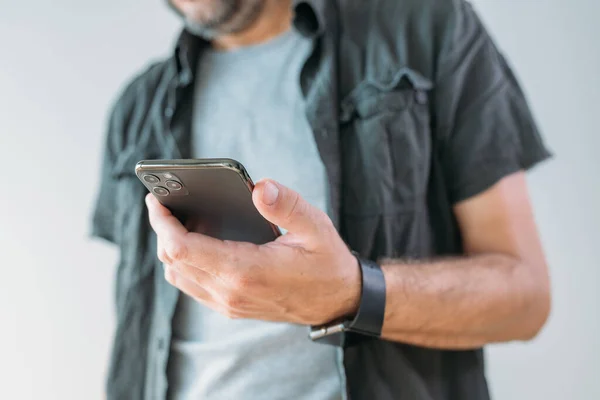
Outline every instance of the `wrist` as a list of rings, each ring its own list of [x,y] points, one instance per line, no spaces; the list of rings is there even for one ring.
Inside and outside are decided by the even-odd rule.
[[[355,303],[356,293],[352,290],[348,291],[348,304],[354,304],[346,309],[346,313],[340,313],[336,319],[322,325],[311,327],[310,338],[314,341],[344,347],[351,346],[369,338],[380,337],[384,321],[386,305],[386,288],[385,277],[381,268],[377,263],[359,258],[358,254],[354,254],[360,275],[360,290],[358,308]]]
[[[362,282],[362,276],[360,264],[357,258],[352,253],[348,252],[349,256],[342,266],[345,272],[340,292],[345,296],[340,303],[341,308],[333,319],[342,318],[353,317],[357,314],[361,300]]]

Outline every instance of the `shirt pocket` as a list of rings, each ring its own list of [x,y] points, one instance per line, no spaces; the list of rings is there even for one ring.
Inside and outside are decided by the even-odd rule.
[[[345,176],[343,188],[343,213],[356,216],[379,215],[383,213],[395,213],[405,211],[411,211],[424,204],[430,165],[431,149],[431,136],[429,102],[430,94],[433,87],[433,83],[414,70],[404,68],[393,74],[389,80],[366,80],[359,84],[341,103],[341,136],[342,150],[344,154],[343,169]]]

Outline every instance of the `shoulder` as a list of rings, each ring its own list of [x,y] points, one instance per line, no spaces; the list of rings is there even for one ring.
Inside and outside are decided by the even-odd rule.
[[[420,27],[415,23],[443,23],[461,13],[466,6],[471,6],[467,0],[372,0],[368,1],[358,0],[340,0],[340,11],[343,19],[351,19],[355,20],[359,19],[363,21],[362,26],[371,26],[375,24],[387,29],[400,26],[407,21],[412,21],[415,28]]]
[[[435,82],[438,68],[442,61],[455,54],[457,46],[464,43],[484,30],[470,3],[466,0],[340,0],[339,12],[341,52],[353,82],[358,77],[369,80],[384,80],[399,76],[397,71],[408,70],[430,82]]]
[[[464,24],[472,26],[476,19],[468,0],[341,0],[339,9],[342,37],[343,41],[367,56],[368,60],[375,60],[388,64],[390,68],[400,68],[407,67],[414,69],[431,78],[439,57],[455,39]]]
[[[150,64],[137,73],[124,84],[114,103],[112,113],[112,118],[123,118],[132,113],[138,108],[147,106],[156,93],[162,82],[171,75],[175,73],[169,74],[171,68],[169,60],[160,60]]]
[[[168,83],[175,75],[173,62],[168,60],[161,60],[149,64],[126,82],[114,101],[109,113],[107,138],[111,151],[115,153],[119,153],[128,141],[128,137],[136,135],[130,135],[130,128],[139,124],[146,115],[158,93],[160,88]]]

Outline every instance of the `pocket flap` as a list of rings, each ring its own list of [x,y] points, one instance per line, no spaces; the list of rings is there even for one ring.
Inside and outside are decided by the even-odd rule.
[[[399,111],[410,107],[414,101],[416,95],[421,102],[424,96],[420,93],[425,93],[433,88],[433,83],[428,79],[419,73],[409,68],[402,68],[392,75],[390,79],[377,81],[373,80],[366,80],[359,84],[341,103],[341,114],[340,119],[342,123],[349,122],[356,115],[361,118],[368,118],[384,110],[394,110]]]

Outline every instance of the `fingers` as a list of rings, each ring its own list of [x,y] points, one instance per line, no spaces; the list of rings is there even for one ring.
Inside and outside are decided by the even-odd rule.
[[[159,203],[152,195],[147,195],[146,202],[148,207],[150,223],[158,238],[158,257],[163,263],[172,264],[177,262],[189,264],[199,269],[203,269],[212,274],[217,275],[232,266],[232,259],[238,260],[243,259],[241,254],[232,255],[232,244],[200,234],[192,232],[188,232],[178,219],[173,216],[170,211]]]
[[[165,265],[165,278],[170,284],[189,296],[209,307],[213,308],[215,303],[213,296],[205,289],[201,286],[189,280],[173,267],[169,265]]]
[[[149,218],[151,226],[158,236],[162,237],[165,244],[169,241],[175,239],[179,236],[183,236],[188,232],[178,219],[172,215],[172,214],[168,209],[158,202],[158,200],[153,195],[149,194],[145,198],[149,213]]]
[[[271,180],[264,180],[257,183],[253,193],[253,201],[258,210],[268,221],[285,229],[289,232],[305,236],[309,238],[318,238],[322,229],[331,227],[331,222],[325,213],[310,204],[306,201],[296,192],[278,183]]]
[[[221,314],[233,319],[244,318],[263,317],[265,313],[261,313],[261,308],[253,307],[246,297],[240,293],[229,290],[219,285],[212,276],[197,270],[193,271],[193,275],[189,274],[190,270],[184,271],[185,267],[179,264],[176,266],[165,265],[165,279],[172,285],[177,288],[182,292],[209,308],[213,309]]]
[[[169,265],[173,264],[173,262],[167,254],[163,245],[160,237],[157,237],[157,256],[160,261],[165,265]]]

